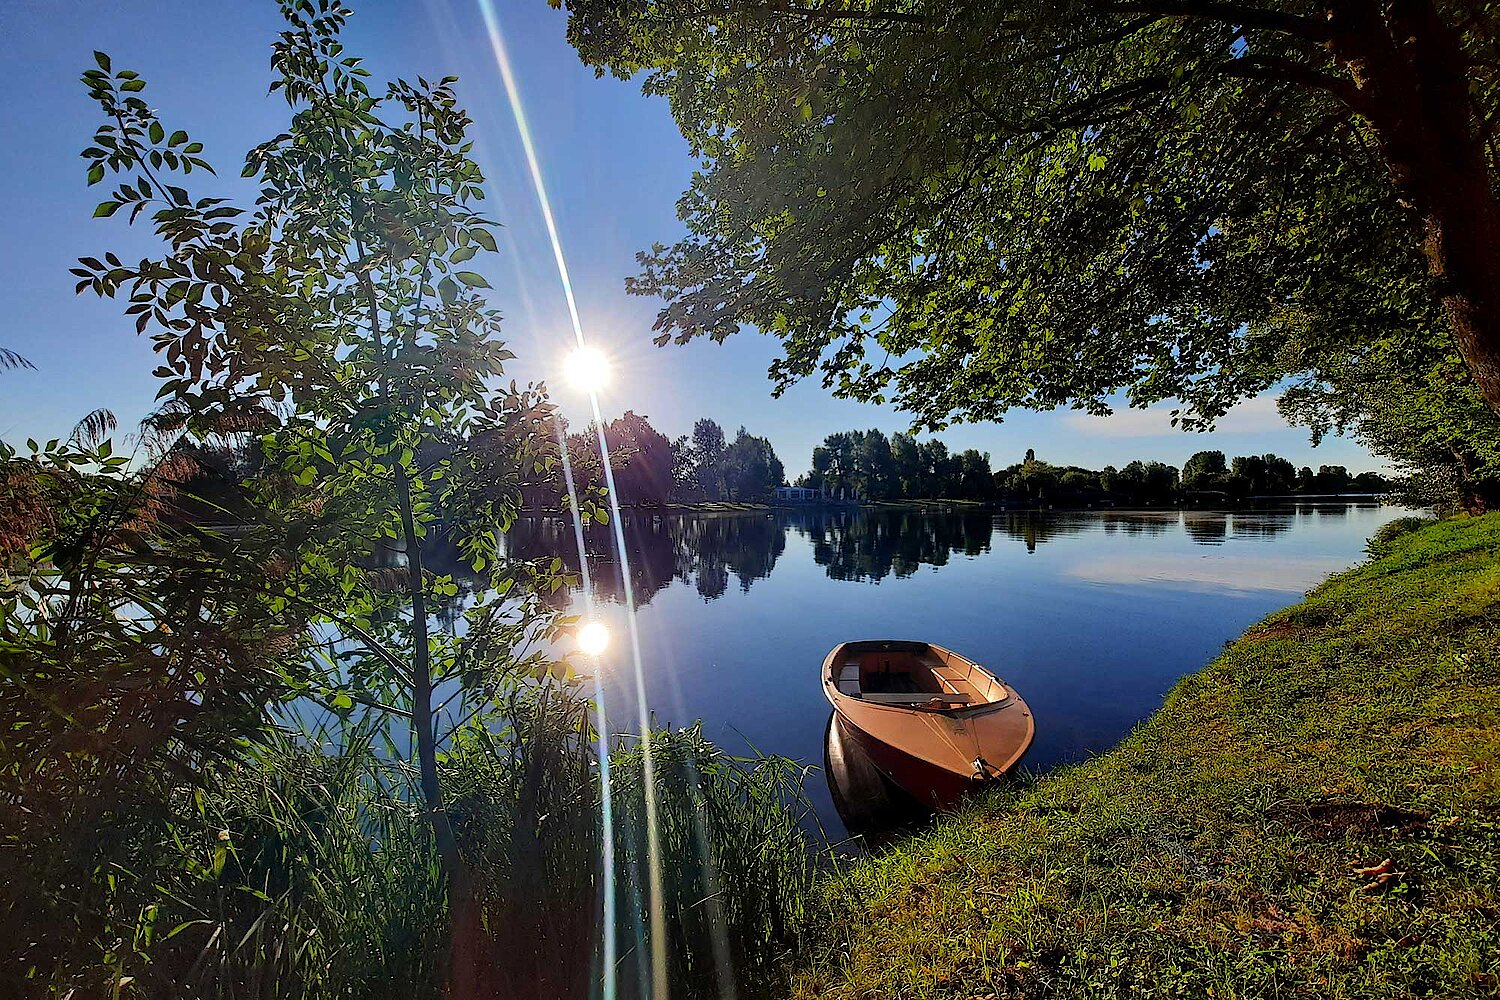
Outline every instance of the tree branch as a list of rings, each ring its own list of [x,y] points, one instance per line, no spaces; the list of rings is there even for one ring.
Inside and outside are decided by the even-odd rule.
[[[1359,90],[1353,81],[1319,71],[1309,66],[1284,57],[1263,55],[1249,55],[1223,63],[1217,71],[1220,75],[1236,78],[1270,80],[1297,84],[1312,89],[1323,90],[1337,97],[1352,109],[1357,109],[1361,100]]]
[[[1326,22],[1310,16],[1299,15],[1236,3],[1211,0],[1134,0],[1134,2],[1110,2],[1097,4],[1097,9],[1104,13],[1150,15],[1202,19],[1253,30],[1263,30],[1288,34],[1319,43],[1327,41],[1332,34]]]

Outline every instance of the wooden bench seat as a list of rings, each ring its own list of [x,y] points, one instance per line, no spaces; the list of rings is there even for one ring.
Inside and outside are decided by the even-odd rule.
[[[958,694],[922,692],[908,693],[878,693],[870,692],[857,695],[864,701],[882,704],[920,705],[935,701],[952,705],[967,705],[973,700],[969,695]]]

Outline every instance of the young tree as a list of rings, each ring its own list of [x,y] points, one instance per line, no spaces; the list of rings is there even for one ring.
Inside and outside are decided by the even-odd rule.
[[[106,118],[85,153],[90,184],[116,174],[120,183],[94,214],[151,220],[165,254],[130,265],[111,253],[80,260],[78,289],[127,298],[138,331],[152,330],[165,404],[154,425],[159,434],[253,434],[275,472],[253,485],[253,520],[236,533],[230,550],[269,568],[271,608],[324,637],[321,658],[296,690],[342,713],[371,712],[409,731],[424,804],[451,892],[461,905],[471,885],[447,812],[438,764],[439,746],[454,727],[494,711],[493,694],[519,676],[546,666],[536,641],[556,629],[535,595],[562,583],[531,567],[497,559],[497,535],[514,519],[524,485],[547,476],[554,454],[551,408],[535,389],[498,385],[510,353],[496,339],[501,317],[477,294],[487,281],[463,264],[495,246],[491,222],[476,210],[484,178],[470,155],[469,118],[456,103],[452,79],[400,81],[373,93],[360,59],[345,53],[339,37],[349,12],[334,0],[282,0],[286,29],[273,46],[273,84],[292,112],[286,131],[250,150],[242,174],[259,184],[253,210],[242,210],[217,197],[192,197],[176,176],[210,172],[199,142],[165,125],[139,93],[146,83],[100,54],[83,80]],[[444,628],[437,610],[459,593],[454,575],[428,566],[427,548],[439,531],[484,582],[454,628]],[[375,568],[395,552],[393,570]]]

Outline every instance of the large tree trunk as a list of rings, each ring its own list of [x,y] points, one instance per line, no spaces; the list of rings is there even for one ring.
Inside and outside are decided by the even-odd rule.
[[[1443,20],[1430,0],[1338,0],[1330,4],[1331,51],[1352,75],[1359,92],[1358,112],[1372,125],[1400,196],[1408,206],[1419,229],[1424,253],[1447,314],[1458,347],[1487,403],[1500,414],[1500,206],[1491,187],[1490,166],[1470,103],[1468,64],[1459,30]]]

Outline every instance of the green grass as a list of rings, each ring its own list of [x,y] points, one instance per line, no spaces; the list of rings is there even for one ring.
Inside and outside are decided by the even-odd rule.
[[[998,792],[829,883],[822,896],[825,932],[796,968],[793,993],[805,997],[1494,997],[1500,986],[1500,515],[1442,522],[1381,542],[1378,559],[1327,581],[1302,601],[1252,628],[1207,668],[1177,684],[1161,709],[1112,752],[1009,792]],[[1394,875],[1383,881],[1355,872],[1387,860]]]

